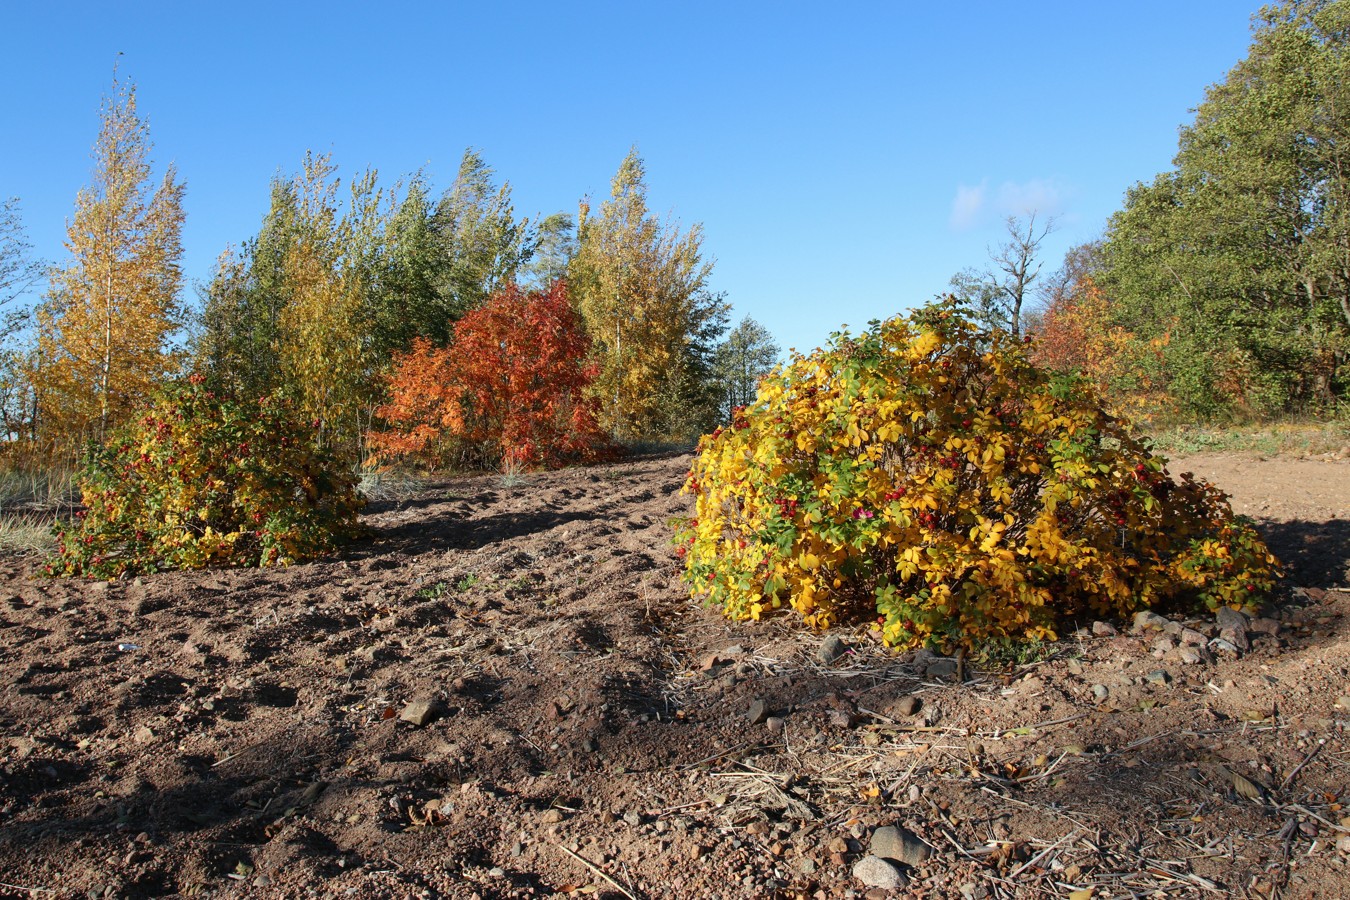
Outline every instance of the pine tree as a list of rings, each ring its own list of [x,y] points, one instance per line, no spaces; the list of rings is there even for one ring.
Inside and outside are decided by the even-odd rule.
[[[91,186],[79,192],[65,245],[71,260],[54,274],[50,289],[39,311],[39,367],[35,374],[39,434],[55,447],[70,449],[86,438],[102,439],[176,364],[168,349],[169,338],[183,319],[179,302],[183,187],[171,165],[152,190],[148,125],[137,115],[135,87],[114,77],[112,93],[102,103],[100,132],[93,154],[95,165]]]

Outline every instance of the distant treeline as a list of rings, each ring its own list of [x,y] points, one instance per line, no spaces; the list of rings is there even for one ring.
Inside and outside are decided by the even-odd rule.
[[[7,319],[0,382],[0,410],[9,454],[39,458],[74,456],[90,441],[102,441],[165,382],[193,372],[222,394],[281,397],[315,425],[320,441],[356,464],[366,459],[371,436],[385,427],[378,412],[390,397],[392,377],[415,355],[444,350],[454,359],[455,324],[496,295],[522,289],[502,302],[546,305],[563,295],[582,332],[580,341],[559,342],[585,358],[560,362],[606,436],[621,441],[687,442],[727,417],[779,355],[768,332],[748,318],[728,334],[729,304],[712,290],[701,228],[659,219],[648,210],[644,161],[631,150],[613,178],[611,195],[595,209],[583,200],[577,216],[562,212],[532,218],[516,214],[510,188],[472,148],[465,152],[454,182],[438,194],[422,173],[388,187],[370,170],[344,183],[330,158],[307,154],[298,173],[273,179],[268,210],[256,235],[223,252],[196,305],[184,304],[181,269],[184,186],[172,168],[152,180],[149,137],[132,86],[117,80],[103,105],[91,185],[80,192],[68,230],[68,261],[49,270],[32,262],[14,199],[6,203],[0,223],[0,301],[10,301],[46,276],[49,285],[40,303]],[[440,442],[426,454],[444,463],[455,449]],[[481,445],[464,454],[483,464]],[[494,360],[473,359],[477,373]],[[549,334],[530,342],[552,346]]]
[[[1173,169],[1131,189],[1100,240],[1072,250],[1059,276],[1044,281],[1046,304],[1037,327],[1042,361],[1087,374],[1123,407],[1171,417],[1220,420],[1343,413],[1350,381],[1350,85],[1350,3],[1345,0],[1292,0],[1262,9],[1256,18],[1250,52],[1207,95],[1182,133]]]

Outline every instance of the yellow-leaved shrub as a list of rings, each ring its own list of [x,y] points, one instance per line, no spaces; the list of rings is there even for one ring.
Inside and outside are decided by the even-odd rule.
[[[826,349],[795,358],[763,380],[756,403],[737,412],[731,425],[703,438],[684,489],[695,495],[695,516],[680,525],[676,540],[693,593],[738,619],[757,618],[776,608],[792,608],[815,628],[874,619],[890,645],[974,646],[990,639],[1053,638],[1066,624],[1160,605],[1253,606],[1273,588],[1279,565],[1248,522],[1234,515],[1223,492],[1186,474],[1176,481],[1127,422],[1106,412],[1086,382],[1046,372],[1029,362],[1026,344],[1002,332],[981,331],[947,300],[871,327],[860,336],[837,335]]]

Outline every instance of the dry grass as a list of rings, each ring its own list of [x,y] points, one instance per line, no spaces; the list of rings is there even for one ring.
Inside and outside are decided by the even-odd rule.
[[[1319,456],[1335,454],[1350,455],[1350,425],[1337,422],[1305,423],[1287,422],[1260,426],[1227,426],[1182,425],[1159,432],[1150,438],[1155,448],[1168,455],[1186,455],[1204,452],[1252,452],[1267,456]]]

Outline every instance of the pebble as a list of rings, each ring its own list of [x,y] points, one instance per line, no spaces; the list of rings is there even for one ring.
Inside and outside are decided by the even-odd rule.
[[[1203,658],[1201,652],[1194,647],[1190,646],[1181,647],[1178,653],[1181,662],[1188,665],[1194,665],[1202,662]]]
[[[768,711],[767,704],[761,699],[756,699],[750,704],[746,714],[748,720],[752,725],[756,725],[764,723],[768,716]]]
[[[1167,619],[1149,610],[1143,610],[1135,613],[1133,621],[1133,629],[1136,631],[1141,631],[1149,628],[1159,630],[1165,629],[1168,623]]]
[[[1225,606],[1220,606],[1215,613],[1215,619],[1221,629],[1230,628],[1246,632],[1249,626],[1249,619],[1245,614],[1238,610]]]
[[[1343,710],[1350,711],[1350,695],[1342,696],[1336,701],[1336,706]]]
[[[254,887],[269,887],[272,883],[270,877],[264,874],[260,874],[254,879],[252,883]]]
[[[841,709],[835,709],[830,711],[829,716],[829,723],[833,726],[843,728],[850,728],[854,725],[855,719],[854,715],[847,710]]]
[[[1091,628],[1093,634],[1097,636],[1115,636],[1119,633],[1114,625],[1104,621],[1093,621]]]
[[[561,809],[551,808],[544,811],[540,817],[540,821],[545,824],[556,824],[564,821],[564,814]]]
[[[956,658],[939,657],[929,662],[925,670],[925,677],[930,681],[939,681],[956,679],[958,667]]]
[[[1184,628],[1180,634],[1181,644],[1193,647],[1201,647],[1205,645],[1208,640],[1204,634],[1197,630],[1190,628]]]
[[[152,742],[155,738],[153,730],[146,726],[139,726],[133,734],[133,739],[138,743],[144,744]]]
[[[1170,683],[1172,679],[1171,675],[1165,670],[1160,669],[1149,672],[1144,678],[1148,683],[1160,685],[1166,685]]]
[[[847,646],[839,637],[831,635],[824,638],[817,651],[817,660],[824,665],[830,665],[844,655],[847,651]]]
[[[1092,692],[1097,701],[1101,702],[1106,700],[1109,694],[1109,690],[1105,685],[1099,684],[1094,684],[1092,687]]]
[[[827,848],[829,852],[842,854],[849,852],[849,847],[847,839],[837,836],[828,843]]]
[[[399,716],[400,720],[411,724],[417,727],[422,727],[439,718],[444,714],[444,709],[436,699],[432,698],[414,699],[404,707]]]
[[[1221,638],[1216,638],[1209,642],[1210,649],[1219,652],[1223,652],[1235,656],[1238,654],[1238,647],[1232,643]]]
[[[869,850],[872,855],[914,866],[918,866],[928,858],[931,852],[929,846],[919,838],[907,830],[896,826],[884,826],[876,829],[872,834]]]
[[[1220,629],[1219,639],[1225,641],[1240,650],[1245,651],[1250,648],[1250,643],[1245,629],[1241,629],[1229,627],[1225,627]]]
[[[1350,854],[1350,835],[1339,837],[1336,843],[1337,850],[1343,853]]]
[[[765,726],[771,733],[778,734],[782,733],[785,728],[785,720],[780,717],[768,717],[765,721]]]
[[[911,695],[907,695],[899,698],[891,704],[889,711],[893,716],[900,717],[907,717],[912,716],[918,712],[921,706],[921,701],[916,697]]]
[[[623,816],[623,820],[629,825],[633,827],[641,826],[642,820],[641,814],[635,811],[628,811]]]
[[[1252,620],[1249,626],[1249,631],[1260,634],[1272,636],[1277,636],[1281,629],[1280,623],[1276,619],[1262,617]]]
[[[904,887],[906,883],[905,877],[895,865],[885,860],[875,856],[865,856],[854,865],[852,872],[853,876],[867,886],[889,890],[894,890]]]
[[[810,875],[816,872],[817,866],[815,861],[808,857],[800,857],[796,863],[796,867],[799,872],[805,875]]]

